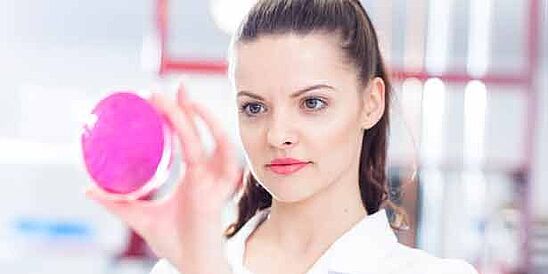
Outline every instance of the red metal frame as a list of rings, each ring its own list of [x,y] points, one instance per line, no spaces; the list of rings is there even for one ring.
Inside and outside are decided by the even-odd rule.
[[[528,177],[525,184],[523,211],[523,227],[524,249],[523,266],[526,271],[530,268],[529,228],[531,223],[530,200],[530,170],[534,153],[534,143],[536,130],[538,89],[536,81],[539,53],[540,5],[540,0],[530,0],[526,18],[529,18],[527,44],[527,65],[521,74],[488,74],[479,78],[475,78],[465,73],[458,73],[449,72],[438,75],[432,75],[424,70],[416,72],[399,69],[393,69],[392,74],[395,79],[417,78],[423,80],[434,77],[450,83],[464,83],[474,80],[480,80],[487,84],[523,86],[526,93],[528,110],[526,123],[527,127],[526,138],[527,138],[525,151],[526,161],[524,165]],[[159,74],[164,75],[172,73],[227,74],[227,63],[223,60],[187,60],[173,59],[167,50],[168,34],[168,0],[156,0],[157,27],[160,40],[161,59],[160,63]]]
[[[159,71],[160,75],[172,73],[189,73],[212,74],[226,74],[228,65],[225,60],[197,60],[175,59],[171,57],[167,48],[167,44],[169,40],[168,33],[168,4],[169,0],[157,0],[157,25],[160,41],[161,55],[161,59]],[[425,71],[410,71],[396,68],[392,68],[392,74],[395,79],[416,78],[420,80],[425,80],[433,77],[437,77],[443,81],[451,83],[465,83],[474,80],[480,80],[488,84],[513,85],[529,85],[532,71],[530,64],[521,74],[490,74],[477,78],[471,76],[465,73],[457,72],[448,72],[438,75],[432,75]],[[533,35],[529,34],[529,45],[538,38],[536,36],[538,31],[532,31]],[[530,16],[530,23],[535,23],[539,20],[534,16]],[[532,58],[531,54],[533,49],[529,46],[529,61]],[[530,0],[532,3],[537,2],[534,6],[538,6],[538,0]]]
[[[434,77],[449,83],[467,83],[473,80],[479,80],[487,84],[506,85],[527,86],[529,83],[529,78],[526,73],[518,74],[488,74],[481,77],[474,77],[465,73],[451,72],[446,72],[439,75],[431,74],[425,71],[416,72],[396,68],[395,70],[392,70],[392,78],[395,80],[402,80],[410,78],[416,78],[422,81],[425,81]]]
[[[160,61],[159,74],[164,75],[170,73],[190,73],[213,74],[226,74],[227,68],[227,63],[224,61],[219,61],[213,60],[209,61],[205,60],[190,60],[178,59],[176,60],[170,56],[167,46],[168,38],[168,0],[157,0],[156,12],[157,28],[159,36],[160,52]]]

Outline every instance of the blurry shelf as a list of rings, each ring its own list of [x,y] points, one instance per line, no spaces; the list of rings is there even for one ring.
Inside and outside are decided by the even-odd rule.
[[[420,161],[417,161],[416,168],[420,170],[425,169],[437,169],[443,171],[453,172],[458,171],[479,171],[487,173],[496,172],[502,172],[516,174],[522,173],[528,171],[526,163],[511,163],[503,159],[489,159],[482,165],[478,168],[471,168],[461,161],[463,160],[451,159],[449,160],[443,161],[436,165],[420,164]],[[414,168],[414,164],[411,160],[395,159],[390,159],[388,163],[390,167],[403,168]]]

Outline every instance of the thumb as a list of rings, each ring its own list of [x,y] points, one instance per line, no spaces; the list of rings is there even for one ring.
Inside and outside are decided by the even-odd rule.
[[[85,196],[96,202],[105,208],[109,212],[125,223],[130,227],[138,232],[144,231],[146,224],[150,218],[149,214],[148,214],[151,202],[136,200],[128,200],[120,198],[116,198],[108,195],[99,190],[92,188],[85,190]]]

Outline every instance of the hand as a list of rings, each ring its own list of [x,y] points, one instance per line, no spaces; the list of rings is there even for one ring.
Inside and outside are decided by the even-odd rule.
[[[142,236],[157,256],[165,258],[182,271],[183,268],[186,273],[203,273],[205,269],[213,270],[215,259],[220,264],[225,263],[222,245],[221,213],[224,206],[242,181],[242,173],[233,154],[233,148],[221,127],[206,109],[199,105],[188,101],[182,85],[177,92],[177,104],[158,94],[152,94],[150,101],[168,120],[182,148],[183,161],[186,166],[184,173],[177,181],[173,191],[163,199],[152,201],[130,200],[115,200],[103,194],[101,190],[93,188],[86,192],[88,197],[98,202]],[[195,115],[203,120],[211,132],[216,145],[213,155],[208,155],[193,121]]]

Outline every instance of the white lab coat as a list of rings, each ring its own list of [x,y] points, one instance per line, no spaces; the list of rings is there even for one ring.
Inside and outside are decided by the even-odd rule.
[[[306,274],[475,274],[479,273],[471,265],[462,260],[450,259],[442,259],[431,255],[421,250],[408,247],[397,242],[397,239],[389,224],[385,210],[381,210],[376,213],[365,217],[334,242],[328,249],[314,264]],[[270,209],[266,209],[259,212],[247,222],[237,234],[226,242],[226,251],[229,262],[235,274],[254,274],[244,267],[243,260],[245,241],[251,233],[268,215]],[[154,267],[150,274],[180,274],[165,260],[160,260]]]

